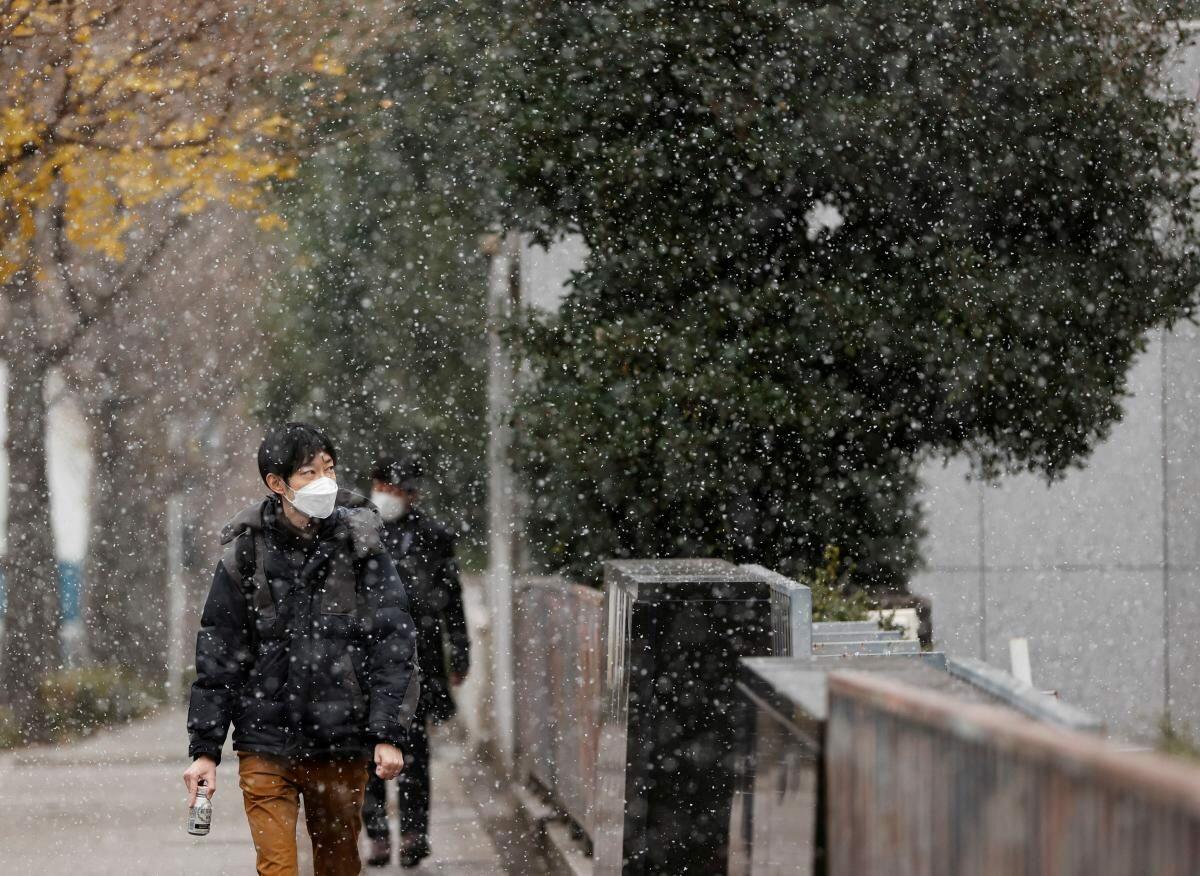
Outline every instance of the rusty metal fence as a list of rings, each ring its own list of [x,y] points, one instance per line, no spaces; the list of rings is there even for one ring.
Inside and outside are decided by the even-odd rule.
[[[1053,728],[997,707],[966,703],[945,695],[862,673],[840,672],[830,676],[826,744],[828,875],[846,876],[1174,876],[1200,873],[1200,768],[1158,755],[1123,752],[1094,736]]]
[[[556,576],[520,578],[514,596],[516,765],[520,772],[536,781],[564,813],[591,836],[593,824],[596,761],[605,659],[602,651],[603,593]]]

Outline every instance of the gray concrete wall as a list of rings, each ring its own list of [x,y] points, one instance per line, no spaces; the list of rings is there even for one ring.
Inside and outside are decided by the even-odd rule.
[[[524,305],[540,311],[552,312],[557,310],[567,290],[566,286],[572,274],[583,269],[588,249],[579,235],[568,235],[556,240],[547,250],[527,240],[523,242],[520,259],[521,300]]]
[[[1032,475],[1011,476],[995,486],[968,480],[965,463],[931,464],[925,469],[923,503],[929,532],[923,548],[928,568],[917,576],[912,589],[931,597],[938,644],[951,654],[977,656],[1007,668],[1010,638],[1029,637],[1035,683],[1103,716],[1117,733],[1145,738],[1153,735],[1169,703],[1173,717],[1200,730],[1200,556],[1200,329],[1186,325],[1167,335],[1158,332],[1129,375],[1130,392],[1122,420],[1084,468],[1052,486]]]

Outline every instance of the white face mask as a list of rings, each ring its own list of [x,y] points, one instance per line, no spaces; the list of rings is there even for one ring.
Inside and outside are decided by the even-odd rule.
[[[323,476],[292,492],[293,496],[289,500],[296,509],[309,517],[321,519],[329,517],[334,512],[338,489],[337,482],[331,478]]]
[[[379,510],[381,518],[386,522],[392,522],[400,518],[407,512],[408,504],[405,499],[392,494],[374,490],[371,495],[371,500]]]

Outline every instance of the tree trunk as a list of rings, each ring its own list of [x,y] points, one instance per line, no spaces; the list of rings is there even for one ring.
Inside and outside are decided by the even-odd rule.
[[[95,661],[132,668],[147,680],[162,680],[165,670],[166,632],[165,602],[166,576],[165,490],[158,488],[163,460],[149,442],[151,424],[138,422],[146,408],[117,389],[99,402],[93,411],[95,463],[87,600],[88,632],[91,656]]]
[[[112,392],[102,389],[103,395],[88,411],[88,418],[92,425],[93,468],[91,493],[92,499],[84,607],[88,651],[92,659],[101,663],[116,663],[124,656],[126,633],[123,622],[124,592],[119,583],[119,550],[115,536],[107,527],[112,514],[105,511],[117,505],[118,478],[115,469],[121,451],[117,431],[110,425],[119,414],[119,407]]]
[[[58,589],[47,475],[45,386],[50,364],[39,342],[34,290],[29,284],[11,283],[7,291],[12,292],[8,338],[7,446],[9,474],[6,567],[7,608],[3,652],[3,686],[23,736],[30,740],[43,737],[46,731],[36,696],[42,678],[61,664],[58,636]]]

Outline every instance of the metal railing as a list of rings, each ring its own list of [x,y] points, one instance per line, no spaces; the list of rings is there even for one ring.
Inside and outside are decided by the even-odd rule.
[[[1158,755],[1125,753],[1095,736],[1048,726],[996,706],[968,703],[940,693],[864,673],[840,672],[830,675],[826,754],[828,876],[1105,876],[1179,876],[1200,872],[1200,768]]]
[[[514,595],[515,687],[515,734],[517,770],[537,782],[564,813],[591,836],[596,783],[595,775],[605,658],[602,650],[603,592],[556,577],[528,577],[517,581]]]

